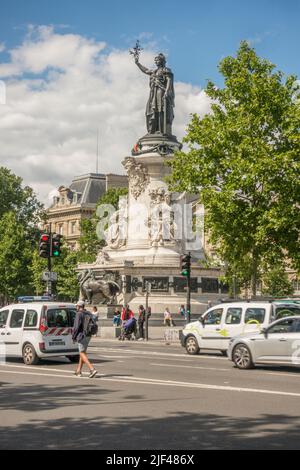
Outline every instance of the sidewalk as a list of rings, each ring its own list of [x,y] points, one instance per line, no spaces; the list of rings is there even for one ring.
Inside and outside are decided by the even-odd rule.
[[[142,344],[163,344],[167,343],[178,344],[180,345],[180,340],[181,336],[182,328],[170,327],[171,328],[163,327],[150,327],[148,333],[149,341],[144,340]],[[92,338],[92,341],[102,341],[100,340],[109,341],[117,341],[121,331],[120,328],[112,327],[100,327],[98,334],[96,338]]]
[[[169,341],[162,339],[149,339],[147,342],[146,340],[142,341],[119,341],[118,338],[112,339],[103,338],[96,336],[98,337],[93,337],[90,344],[92,346],[101,345],[104,343],[102,342],[109,343],[122,344],[122,345],[126,344],[131,345],[129,344],[142,345],[150,345],[148,346],[158,345],[163,346],[163,345],[182,348],[180,347],[182,347],[179,340],[175,341]]]

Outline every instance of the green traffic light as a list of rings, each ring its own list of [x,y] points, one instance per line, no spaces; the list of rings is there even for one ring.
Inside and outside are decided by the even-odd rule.
[[[182,271],[181,274],[181,275],[186,276],[188,276],[189,272],[190,271],[184,270],[186,271]]]

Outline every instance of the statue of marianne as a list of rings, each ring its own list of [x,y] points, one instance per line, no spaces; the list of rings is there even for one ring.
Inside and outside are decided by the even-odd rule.
[[[174,81],[172,70],[166,67],[166,58],[161,52],[155,59],[155,63],[157,67],[155,70],[151,70],[140,64],[138,55],[135,56],[135,62],[141,71],[150,76],[150,94],[146,109],[146,121],[148,134],[153,134],[172,135],[172,124],[174,117],[174,113],[173,109],[175,105]]]

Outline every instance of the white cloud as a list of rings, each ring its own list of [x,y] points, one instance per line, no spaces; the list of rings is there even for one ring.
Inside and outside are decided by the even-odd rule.
[[[105,43],[72,34],[59,34],[51,27],[42,26],[37,28],[31,27],[22,44],[10,52],[10,62],[0,65],[0,77],[6,81],[7,95],[6,105],[0,105],[0,165],[9,167],[35,189],[42,200],[47,204],[49,194],[62,184],[69,184],[74,176],[95,171],[97,127],[100,131],[100,172],[124,172],[121,162],[130,152],[136,140],[146,133],[144,112],[148,95],[148,78],[137,69],[127,50],[107,50]],[[174,132],[180,140],[183,136],[191,112],[203,114],[209,111],[210,104],[208,98],[203,91],[186,83],[175,83],[176,100]],[[147,65],[152,65],[155,51],[145,50],[142,55],[141,61]]]
[[[5,44],[4,43],[0,43],[0,53],[5,51]]]

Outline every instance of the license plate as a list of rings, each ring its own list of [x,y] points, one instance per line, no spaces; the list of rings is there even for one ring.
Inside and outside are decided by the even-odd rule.
[[[65,342],[61,341],[57,342],[59,341],[54,341],[56,342],[49,342],[49,346],[65,346]]]

